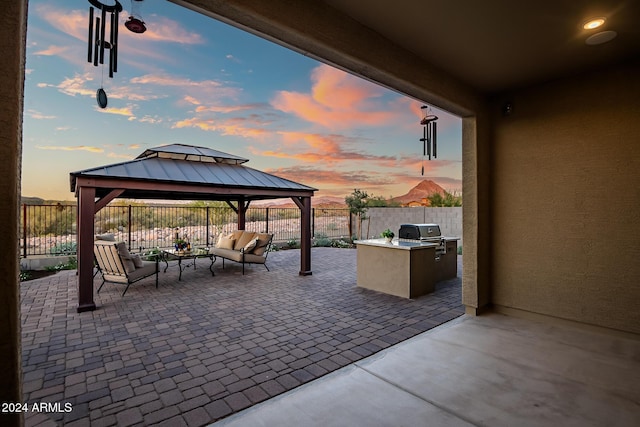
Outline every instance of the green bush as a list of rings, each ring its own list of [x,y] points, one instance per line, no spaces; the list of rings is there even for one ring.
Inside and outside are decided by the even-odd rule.
[[[331,239],[326,236],[328,235],[321,233],[319,233],[314,237],[313,246],[320,247],[329,247],[333,244]]]
[[[62,255],[75,254],[77,251],[77,246],[76,242],[66,242],[55,245],[52,249],[51,247],[50,253],[53,255]]]
[[[69,258],[68,262],[64,263],[60,263],[54,266],[45,267],[45,270],[50,271],[56,271],[69,270],[73,270],[77,269],[77,258],[73,257],[69,257]]]
[[[332,247],[341,248],[352,248],[353,246],[352,244],[342,239],[338,239],[340,240],[334,240],[331,245]]]

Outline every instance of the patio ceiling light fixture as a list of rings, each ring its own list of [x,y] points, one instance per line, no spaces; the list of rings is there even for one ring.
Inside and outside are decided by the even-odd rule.
[[[423,137],[419,139],[423,144],[423,161],[421,174],[424,176],[424,159],[427,155],[429,160],[437,158],[437,123],[438,117],[432,114],[428,106],[425,105],[420,108],[424,111],[424,115],[420,122],[423,127]]]
[[[590,30],[595,29],[600,27],[605,24],[606,19],[602,17],[597,17],[599,18],[594,18],[590,19],[584,23],[582,27],[586,30]]]
[[[617,32],[609,30],[605,31],[600,31],[596,33],[590,35],[585,41],[586,44],[592,46],[603,44],[608,42],[612,40],[617,36]],[[582,26],[583,29],[589,31],[601,28],[606,22],[606,17],[596,17],[588,20],[583,23]]]

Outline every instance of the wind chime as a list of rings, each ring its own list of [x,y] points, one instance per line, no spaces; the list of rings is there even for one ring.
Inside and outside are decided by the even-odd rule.
[[[140,12],[140,5],[143,0],[131,0],[131,13],[128,19],[124,24],[127,29],[134,33],[138,33],[139,34],[144,33],[147,29]]]
[[[88,61],[97,67],[99,63],[104,66],[105,50],[109,50],[109,78],[113,78],[113,74],[117,71],[118,28],[119,14],[123,9],[121,4],[116,0],[114,5],[106,5],[97,0],[88,0],[92,6],[89,9],[88,46]],[[107,104],[107,96],[102,86],[102,81],[101,85],[96,94],[96,99],[100,108],[106,108]],[[95,16],[95,27],[94,24],[94,6],[101,12],[100,16]],[[109,40],[106,39],[107,32],[106,29],[108,20],[109,26]],[[106,18],[109,13],[109,19]]]
[[[432,114],[428,106],[425,105],[420,108],[424,111],[424,115],[420,122],[423,127],[423,137],[419,139],[423,144],[423,154],[421,175],[424,176],[424,161],[426,156],[429,160],[437,158],[437,123],[438,117]]]
[[[113,78],[114,73],[117,72],[118,34],[119,15],[123,10],[121,3],[117,0],[113,0],[113,4],[105,4],[98,0],[88,0],[91,5],[89,9],[88,42],[88,62],[97,67],[99,64],[104,66],[105,54],[105,50],[108,50],[109,78]],[[131,15],[125,25],[126,28],[135,33],[144,33],[146,29],[145,23],[142,21],[138,4],[144,0],[131,0]],[[101,86],[96,93],[96,99],[100,108],[106,108],[108,100],[101,81]],[[95,16],[95,23],[94,21],[95,9],[99,10],[100,16]],[[108,33],[107,26],[109,27]]]

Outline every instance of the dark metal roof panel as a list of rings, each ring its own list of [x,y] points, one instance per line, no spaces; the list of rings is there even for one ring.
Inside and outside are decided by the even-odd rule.
[[[177,159],[182,159],[195,161],[212,162],[238,164],[248,162],[248,159],[205,147],[201,147],[181,144],[172,144],[151,148],[146,150],[136,158],[139,159],[150,157],[162,157],[163,155]]]
[[[75,177],[80,176],[119,178],[135,180],[152,180],[166,182],[252,188],[315,191],[316,189],[305,185],[237,164],[202,162],[154,157],[147,157],[112,165],[103,166],[71,173],[72,179],[72,191],[75,191]]]

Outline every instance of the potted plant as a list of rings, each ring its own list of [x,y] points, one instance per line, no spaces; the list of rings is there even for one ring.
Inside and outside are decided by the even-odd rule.
[[[385,240],[387,242],[391,242],[393,238],[396,235],[388,228],[382,232],[381,235]]]
[[[185,239],[180,238],[176,238],[174,241],[174,243],[176,251],[184,251],[185,248],[186,250],[187,244],[187,243]]]

